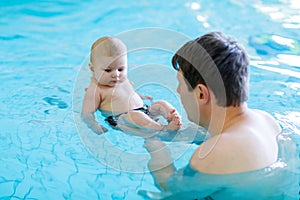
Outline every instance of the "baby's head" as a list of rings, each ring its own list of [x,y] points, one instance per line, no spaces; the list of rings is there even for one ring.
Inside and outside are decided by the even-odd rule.
[[[94,77],[99,83],[103,85],[114,86],[117,82],[121,82],[127,78],[127,50],[125,44],[119,39],[112,37],[107,36],[99,39],[94,42],[91,48],[90,61],[89,65]]]

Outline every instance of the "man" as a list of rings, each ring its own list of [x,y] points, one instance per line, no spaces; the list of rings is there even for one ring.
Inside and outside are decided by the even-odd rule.
[[[248,108],[246,102],[248,95],[248,68],[249,62],[248,57],[244,49],[232,39],[217,32],[213,32],[186,43],[177,51],[172,60],[173,67],[178,71],[177,76],[179,83],[177,90],[181,98],[182,103],[187,113],[189,120],[197,124],[206,128],[211,137],[200,145],[195,151],[190,159],[188,166],[179,173],[175,168],[169,150],[162,141],[156,138],[148,138],[145,142],[145,147],[151,155],[149,166],[155,182],[158,188],[166,193],[177,193],[184,184],[184,174],[208,174],[218,175],[235,174],[257,170],[270,166],[277,161],[278,155],[278,151],[277,136],[281,131],[280,127],[272,116],[262,111]],[[196,198],[202,198],[212,194],[217,191],[210,191],[205,185],[208,181],[203,179],[195,182],[189,188],[183,190],[200,191],[202,186],[203,194]],[[188,194],[193,196],[193,191]]]

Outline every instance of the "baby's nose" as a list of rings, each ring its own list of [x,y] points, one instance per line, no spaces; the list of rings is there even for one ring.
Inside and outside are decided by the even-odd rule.
[[[119,77],[120,73],[118,70],[114,70],[113,74],[111,75],[114,77]]]

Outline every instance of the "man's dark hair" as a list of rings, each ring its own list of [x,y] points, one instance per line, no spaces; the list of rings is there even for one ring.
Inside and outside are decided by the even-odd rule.
[[[248,68],[249,62],[247,54],[243,47],[239,45],[236,41],[229,37],[227,37],[218,32],[212,32],[190,41],[183,45],[172,58],[172,65],[177,70],[181,70],[188,86],[190,91],[194,89],[199,84],[204,84],[213,91],[219,106],[239,106],[240,104],[248,99]]]

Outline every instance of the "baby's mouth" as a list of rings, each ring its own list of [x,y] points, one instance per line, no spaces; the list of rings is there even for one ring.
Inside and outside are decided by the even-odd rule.
[[[119,82],[119,79],[115,79],[110,82],[116,83]]]

